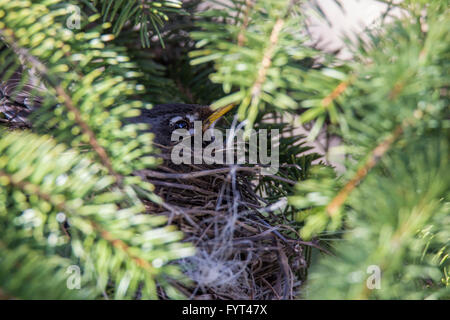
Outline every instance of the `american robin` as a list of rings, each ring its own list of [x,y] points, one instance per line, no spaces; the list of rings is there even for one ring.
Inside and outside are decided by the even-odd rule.
[[[204,129],[208,128],[232,108],[232,105],[213,111],[210,106],[204,105],[173,103],[155,105],[152,109],[142,109],[139,116],[125,119],[125,123],[145,123],[149,124],[149,131],[154,133],[154,138],[153,142],[157,144],[167,146],[171,144],[171,135],[174,130],[179,129],[185,129],[193,133],[194,121],[202,121]],[[4,123],[10,127],[15,128],[32,127],[28,117],[33,111],[40,107],[43,99],[38,94],[43,92],[43,88],[37,86],[30,82],[25,85],[21,85],[21,72],[17,72],[7,81],[0,80],[0,123]]]
[[[145,123],[149,124],[149,131],[155,134],[153,141],[154,143],[166,146],[170,145],[172,132],[177,129],[187,129],[192,135],[194,132],[194,121],[201,121],[203,130],[207,129],[234,107],[231,105],[215,110],[211,109],[211,107],[207,105],[185,104],[179,103],[157,104],[151,109],[145,109],[141,110],[141,115],[133,118],[129,118],[128,121],[132,123]]]

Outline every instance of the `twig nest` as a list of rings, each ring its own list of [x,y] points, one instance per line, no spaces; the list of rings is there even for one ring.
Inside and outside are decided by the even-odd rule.
[[[179,264],[186,275],[193,280],[194,285],[190,287],[178,283],[177,287],[190,299],[292,299],[297,295],[297,291],[302,282],[299,275],[307,268],[301,245],[283,235],[283,226],[279,216],[263,211],[268,207],[264,200],[255,191],[254,181],[257,177],[258,168],[246,167],[235,165],[230,166],[206,165],[174,165],[168,160],[156,170],[144,170],[137,173],[155,186],[157,194],[164,199],[165,204],[160,206],[147,202],[149,214],[163,214],[169,217],[169,223],[174,224],[185,234],[185,241],[192,243],[198,249],[194,256],[183,259]]]

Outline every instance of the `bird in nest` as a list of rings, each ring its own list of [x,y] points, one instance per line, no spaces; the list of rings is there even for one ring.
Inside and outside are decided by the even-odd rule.
[[[192,136],[194,133],[194,123],[201,120],[203,132],[212,126],[233,108],[233,104],[219,109],[214,110],[208,105],[173,103],[154,105],[152,109],[142,109],[139,116],[127,119],[128,122],[135,123],[144,123],[149,124],[149,131],[154,133],[153,142],[158,145],[167,146],[173,144],[171,140],[172,134],[176,129],[186,129]]]
[[[195,266],[185,271],[202,288],[196,295],[201,298],[214,299],[252,298],[271,299],[275,297],[287,299],[292,298],[295,291],[288,275],[293,273],[281,257],[287,256],[296,261],[304,258],[297,249],[284,240],[280,242],[284,237],[271,227],[273,222],[269,221],[256,210],[260,207],[260,197],[256,195],[252,181],[255,177],[251,174],[237,173],[230,168],[207,165],[171,165],[169,161],[164,161],[155,171],[149,170],[135,173],[156,186],[155,193],[164,198],[163,205],[145,201],[148,212],[164,214],[184,232],[187,241],[195,242],[199,253],[185,264]],[[202,121],[202,132],[211,127],[234,107],[228,106],[215,110],[209,106],[192,104],[171,103],[155,105],[152,109],[143,109],[139,116],[126,119],[127,123],[141,123],[148,124],[148,130],[154,134],[153,144],[169,151],[173,144],[171,140],[172,134],[176,129],[184,129],[193,135],[196,121]],[[11,128],[31,128],[30,115],[42,105],[45,89],[31,82],[23,84],[20,70],[11,76],[8,81],[3,81],[0,74],[0,122]],[[214,270],[223,265],[225,270],[217,274],[229,274],[233,276],[225,281],[226,285],[210,281],[210,270]],[[198,290],[186,287],[186,296],[193,295]],[[240,285],[251,278],[253,282],[244,286]],[[275,246],[276,250],[267,250],[269,245]],[[297,263],[299,269],[304,267],[305,263]],[[209,264],[216,261],[212,269]],[[247,246],[252,248],[249,253]]]
[[[223,116],[232,109],[232,106],[227,106],[214,111],[210,106],[206,105],[175,103],[156,104],[152,109],[142,109],[140,115],[136,117],[125,119],[129,123],[142,123],[149,124],[148,130],[154,134],[153,143],[162,146],[170,146],[172,133],[178,129],[185,129],[192,134],[194,133],[194,121],[201,121],[203,125],[203,131],[215,124]],[[22,73],[19,69],[6,81],[0,80],[0,122],[11,128],[31,128],[31,123],[29,117],[33,111],[39,108],[42,103],[43,99],[39,94],[44,93],[45,89],[33,82],[34,77],[30,77],[30,81],[24,85],[22,82]]]
[[[172,135],[175,130],[183,129],[193,135],[195,130],[195,122],[201,122],[201,127],[203,132],[212,127],[226,114],[233,109],[233,104],[215,110],[207,105],[175,103],[155,104],[151,109],[142,109],[139,116],[123,119],[125,123],[148,124],[146,130],[154,134],[152,143],[162,151],[160,155],[154,155],[163,159],[162,163],[157,169],[161,180],[167,180],[171,173],[186,173],[217,168],[217,166],[204,164],[200,166],[186,165],[175,165],[170,158],[170,149],[178,142],[172,142]],[[41,107],[46,93],[46,89],[32,72],[21,67],[12,74],[5,82],[0,74],[0,123],[12,129],[32,127],[32,113]],[[183,188],[171,188],[168,193],[167,185],[174,186],[167,182],[163,182],[159,180],[154,180],[156,172],[151,170],[142,170],[134,173],[155,184],[157,193],[172,194],[180,195],[184,192]],[[194,182],[189,180],[190,189],[203,190],[210,194],[218,191],[221,185],[214,180],[201,187],[193,186]],[[183,202],[188,204],[192,197],[185,197]]]

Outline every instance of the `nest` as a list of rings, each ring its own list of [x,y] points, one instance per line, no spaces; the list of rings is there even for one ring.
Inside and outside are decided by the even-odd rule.
[[[298,290],[306,274],[305,244],[297,239],[291,239],[282,234],[288,229],[292,233],[292,228],[283,224],[283,219],[272,212],[285,203],[285,199],[271,205],[267,204],[264,199],[255,193],[255,182],[258,178],[259,168],[239,165],[224,166],[214,165],[173,165],[168,159],[168,154],[164,153],[166,160],[157,170],[142,170],[138,174],[156,186],[156,193],[165,200],[164,206],[158,206],[153,203],[147,203],[149,212],[167,215],[170,223],[175,225],[185,233],[185,241],[195,244],[196,252],[194,256],[178,261],[183,271],[193,282],[194,286],[178,285],[178,289],[191,299],[292,299],[298,296]],[[166,298],[162,291],[162,298]]]

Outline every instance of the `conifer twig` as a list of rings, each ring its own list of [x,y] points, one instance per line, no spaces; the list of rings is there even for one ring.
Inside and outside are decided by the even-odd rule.
[[[346,184],[336,196],[332,200],[326,207],[326,212],[333,217],[346,200],[355,187],[361,182],[368,173],[378,162],[381,158],[390,148],[392,144],[404,131],[403,127],[400,124],[389,136],[376,146],[370,154],[364,165],[359,169],[357,171],[354,177],[349,181]]]
[[[348,87],[354,80],[356,76],[351,76],[350,78],[339,83],[331,93],[324,98],[323,98],[321,103],[324,108],[326,108],[330,106],[332,102],[338,98]]]
[[[265,51],[263,55],[261,66],[258,71],[257,77],[255,82],[251,90],[252,96],[254,100],[256,98],[260,96],[262,86],[266,78],[267,72],[271,65],[272,61],[272,57],[276,47],[279,37],[281,31],[284,24],[284,20],[280,17],[275,23],[270,36],[269,45]]]
[[[110,160],[105,149],[98,142],[93,131],[85,121],[83,120],[80,112],[62,86],[50,75],[47,67],[38,59],[34,56],[26,49],[18,46],[16,43],[13,31],[9,29],[6,30],[0,29],[0,36],[8,41],[15,52],[26,60],[38,70],[40,75],[54,87],[57,94],[64,100],[64,104],[70,112],[74,113],[75,121],[81,129],[89,138],[89,143],[97,154],[103,164],[107,169],[110,174],[116,178],[118,183],[120,184],[122,179],[120,175],[114,171]]]
[[[9,183],[18,188],[28,193],[34,194],[53,205],[61,211],[74,213],[74,211],[63,202],[56,202],[54,197],[40,190],[39,186],[25,181],[16,181],[14,177],[0,170],[0,178],[6,178]],[[119,249],[129,256],[136,264],[152,274],[154,273],[154,268],[145,260],[132,254],[129,249],[129,246],[120,239],[115,238],[106,230],[96,223],[92,221],[90,221],[91,226],[100,234],[102,238],[109,242],[114,247]],[[86,220],[88,218],[85,216]]]
[[[246,40],[245,31],[247,29],[249,21],[249,18],[250,12],[253,6],[253,2],[250,0],[246,0],[245,6],[246,6],[244,13],[244,17],[243,21],[238,37],[238,46],[243,46]]]

